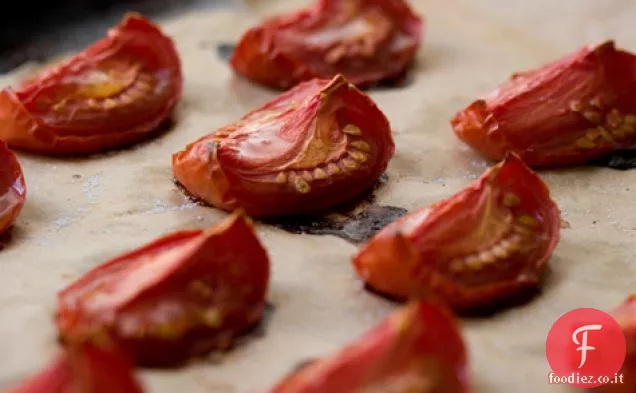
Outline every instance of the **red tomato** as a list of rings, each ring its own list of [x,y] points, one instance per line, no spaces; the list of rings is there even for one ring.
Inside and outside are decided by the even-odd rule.
[[[538,69],[515,75],[488,97],[477,100],[453,118],[451,122],[457,136],[466,143],[490,159],[501,160],[508,151],[517,153],[528,165],[536,167],[581,164],[619,149],[630,148],[636,141],[636,99],[633,92],[636,87],[636,56],[616,49],[612,40],[599,45],[589,46]]]
[[[253,216],[275,216],[319,212],[351,200],[370,188],[386,169],[395,149],[388,120],[367,95],[361,92],[339,75],[332,80],[314,80],[303,83],[246,115],[238,121],[198,140],[173,156],[173,171],[176,178],[188,191],[211,205],[228,211],[240,206]]]
[[[12,226],[23,207],[26,199],[26,184],[21,167],[15,155],[7,146],[4,142],[0,141],[0,234],[4,233]]]
[[[112,347],[97,346],[90,344],[85,344],[69,348],[47,367],[18,385],[11,388],[4,393],[139,393],[143,393],[142,387],[134,377],[132,366],[126,357]]]
[[[627,355],[623,366],[619,373],[622,377],[621,383],[613,383],[607,384],[596,389],[600,393],[634,393],[636,390],[636,295],[630,295],[617,309],[610,313],[623,329],[625,335],[627,346]]]
[[[59,293],[57,323],[63,342],[79,342],[97,340],[105,333],[117,340],[140,365],[172,365],[215,348],[226,348],[234,337],[259,323],[264,309],[269,277],[269,259],[248,221],[242,215],[236,214],[224,222],[206,231],[198,230],[174,233],[154,241],[141,248],[118,257],[90,271],[73,284]]]
[[[0,92],[0,138],[14,148],[52,155],[92,153],[130,144],[143,139],[165,122],[180,98],[182,89],[182,79],[180,61],[172,41],[160,31],[158,27],[140,15],[131,13],[104,38],[67,61],[28,81],[16,91],[8,88]]]
[[[377,291],[402,299],[431,294],[438,296],[457,309],[489,305],[523,288],[536,286],[547,262],[560,238],[560,212],[550,197],[548,187],[514,153],[481,176],[476,182],[454,196],[403,216],[383,229],[354,257],[353,262],[359,276]]]
[[[468,377],[466,349],[456,321],[446,309],[432,302],[422,301],[402,307],[357,340],[333,355],[313,362],[288,376],[267,393],[301,393],[406,392],[465,393],[470,391]]]
[[[340,73],[358,87],[398,77],[404,73],[413,59],[421,41],[423,20],[413,12],[404,0],[318,0],[314,5],[287,15],[274,17],[248,30],[237,45],[230,60],[236,72],[259,83],[275,88],[286,89],[300,82],[314,78],[329,79]]]

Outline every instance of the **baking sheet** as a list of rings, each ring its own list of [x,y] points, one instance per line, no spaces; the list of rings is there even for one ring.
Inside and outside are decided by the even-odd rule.
[[[0,254],[0,385],[16,381],[44,366],[57,349],[52,316],[56,292],[95,265],[173,230],[210,226],[222,219],[225,213],[191,203],[173,186],[170,165],[171,154],[205,133],[231,122],[277,94],[235,77],[216,51],[216,44],[233,41],[262,16],[303,5],[303,1],[252,0],[237,7],[192,12],[161,21],[166,32],[174,37],[184,64],[185,94],[176,114],[177,127],[159,138],[128,150],[88,159],[52,159],[19,154],[28,185],[28,201],[12,232],[12,240]],[[466,186],[490,165],[455,138],[447,120],[481,93],[487,93],[513,72],[532,68],[590,42],[614,37],[619,46],[636,51],[636,3],[626,0],[542,0],[526,1],[496,0],[411,0],[413,7],[426,16],[426,35],[411,85],[399,89],[371,91],[371,95],[393,124],[397,152],[388,169],[388,184],[377,191],[377,203],[413,209],[444,198]],[[561,242],[552,259],[543,294],[525,306],[501,312],[491,318],[463,320],[476,392],[566,392],[566,387],[548,384],[549,367],[545,357],[545,340],[551,324],[563,313],[577,307],[613,308],[634,288],[636,216],[636,171],[585,168],[540,172],[572,228],[563,230]],[[396,306],[363,290],[349,262],[357,247],[335,237],[292,234],[260,224],[257,231],[268,249],[274,267],[268,300],[276,307],[267,322],[264,334],[225,356],[176,371],[145,371],[140,374],[149,392],[231,393],[256,391],[271,385],[302,360],[332,352],[383,319]],[[4,86],[30,70],[28,66],[0,79]]]

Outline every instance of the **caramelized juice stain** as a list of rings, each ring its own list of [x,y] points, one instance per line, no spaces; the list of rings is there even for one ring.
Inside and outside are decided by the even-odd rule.
[[[363,196],[354,202],[335,209],[332,213],[321,215],[295,216],[289,217],[264,219],[258,220],[262,223],[273,226],[288,232],[296,234],[331,235],[339,237],[354,244],[365,243],[381,229],[393,221],[407,213],[406,209],[393,206],[384,206],[376,204],[374,192],[387,181],[388,177],[384,173],[374,187]],[[173,182],[178,189],[193,202],[201,206],[209,206],[190,193],[177,181],[173,178]]]
[[[288,232],[298,234],[333,235],[355,244],[365,243],[381,229],[388,224],[407,213],[406,209],[393,206],[383,206],[375,203],[374,191],[385,183],[388,179],[386,175],[382,175],[375,187],[364,196],[353,203],[342,207],[329,214],[323,215],[301,216],[263,220],[262,222],[271,225]]]
[[[636,168],[636,150],[619,150],[612,153],[605,157],[600,158],[593,161],[590,164],[594,166],[607,168],[619,170],[626,170]]]

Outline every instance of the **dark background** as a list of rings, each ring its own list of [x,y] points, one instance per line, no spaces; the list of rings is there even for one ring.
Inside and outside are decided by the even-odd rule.
[[[5,73],[28,61],[42,61],[65,52],[79,50],[105,35],[108,28],[116,24],[127,10],[137,11],[151,18],[155,18],[199,8],[207,8],[231,3],[235,0],[51,0],[45,1],[13,0],[10,9],[5,6],[3,12],[3,22],[0,26],[0,73]]]

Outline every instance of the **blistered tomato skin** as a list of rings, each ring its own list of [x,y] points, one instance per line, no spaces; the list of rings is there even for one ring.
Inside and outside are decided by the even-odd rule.
[[[622,368],[618,373],[622,378],[621,383],[609,383],[594,390],[600,393],[632,393],[636,391],[636,295],[632,294],[621,304],[614,310],[610,314],[619,324],[622,328],[626,338],[627,350],[626,358]]]
[[[548,261],[560,238],[560,215],[558,207],[551,199],[546,184],[514,154],[510,154],[504,161],[491,168],[469,187],[449,198],[422,209],[411,212],[385,227],[360,250],[352,261],[359,275],[372,289],[401,300],[426,295],[436,295],[457,310],[486,307],[499,303],[522,289],[536,287]]]
[[[529,165],[535,167],[553,167],[582,164],[620,149],[631,148],[636,141],[636,99],[633,92],[636,87],[636,56],[616,48],[612,40],[598,45],[591,45],[583,48],[574,53],[535,70],[515,75],[490,95],[473,103],[454,117],[451,122],[457,137],[485,156],[494,160],[501,160],[507,152],[515,152]]]
[[[48,155],[63,155],[95,153],[132,144],[148,137],[167,121],[182,95],[182,76],[179,56],[171,39],[165,35],[152,22],[137,14],[129,13],[120,24],[109,31],[107,36],[68,60],[26,81],[16,91],[8,87],[0,92],[0,139],[5,141],[13,148]]]
[[[20,383],[8,389],[5,393],[140,393],[144,392],[135,377],[133,369],[129,359],[113,346],[106,347],[89,344],[69,347],[44,369]]]
[[[220,129],[188,145],[184,150],[173,155],[173,173],[178,182],[193,195],[211,205],[230,211],[239,207],[252,216],[280,216],[321,212],[354,199],[372,187],[386,169],[395,149],[388,120],[368,96],[357,89],[340,75],[331,80],[312,80],[299,85],[245,116],[237,122]]]
[[[340,73],[357,86],[361,87],[400,76],[406,72],[416,53],[422,39],[423,22],[421,17],[415,14],[404,0],[319,0],[314,4],[302,10],[269,19],[247,31],[237,45],[230,60],[232,66],[237,73],[266,86],[281,89],[287,89],[301,82],[315,78],[329,79]]]
[[[6,233],[14,223],[21,211],[26,200],[26,185],[25,180],[20,163],[15,155],[7,146],[4,142],[0,141],[0,235]]]
[[[466,393],[470,391],[470,387],[466,349],[456,321],[446,309],[433,302],[422,300],[402,307],[354,342],[332,355],[315,361],[286,377],[267,393],[335,393],[368,392]]]
[[[116,340],[140,366],[170,366],[187,361],[189,357],[201,355],[213,349],[228,349],[233,339],[258,324],[262,316],[269,279],[269,259],[246,218],[238,212],[222,223],[206,231],[199,230],[173,233],[95,268],[58,294],[57,324],[62,341],[67,343],[96,341],[105,335]]]

